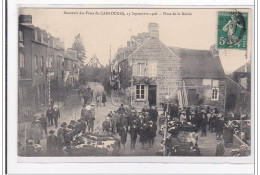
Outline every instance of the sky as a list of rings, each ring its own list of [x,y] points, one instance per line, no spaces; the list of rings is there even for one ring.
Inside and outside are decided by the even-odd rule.
[[[105,65],[109,63],[110,53],[110,45],[111,47],[111,54],[112,60],[115,55],[118,48],[121,47],[125,47],[131,36],[143,32],[148,32],[148,26],[149,22],[159,23],[160,40],[166,45],[170,46],[193,49],[209,50],[211,45],[216,44],[217,34],[217,12],[220,9],[56,9],[24,8],[20,8],[19,13],[25,15],[32,15],[32,24],[45,30],[55,37],[60,37],[65,43],[65,48],[71,48],[75,37],[79,32],[82,37],[86,51],[87,61],[95,54],[99,59],[101,64]],[[249,61],[251,56],[250,50],[251,32],[251,22],[249,19],[248,33],[249,31],[249,46],[247,51],[243,50],[220,50],[220,56],[223,67],[226,74],[230,73]],[[121,15],[109,15],[105,12],[117,12]],[[167,15],[170,13],[176,15]],[[187,15],[182,15],[184,13]]]

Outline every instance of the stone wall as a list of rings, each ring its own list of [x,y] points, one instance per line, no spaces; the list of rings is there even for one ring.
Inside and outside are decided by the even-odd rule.
[[[251,93],[245,89],[229,77],[226,77],[226,87],[227,85],[226,93],[227,91],[226,100],[227,112],[235,112],[239,111],[242,114],[251,114]],[[232,97],[234,98],[232,101]]]
[[[204,99],[202,105],[208,105],[212,108],[219,108],[217,109],[221,112],[225,112],[225,79],[217,79],[219,80],[219,84],[217,88],[219,88],[219,96],[218,100],[213,100],[212,97],[212,90],[213,86],[212,82],[211,85],[203,85],[203,79],[185,79],[185,85],[188,95],[188,90],[191,89],[195,89],[199,99]],[[189,105],[200,105],[198,104],[191,104],[189,101]]]
[[[144,75],[155,79],[153,85],[157,85],[157,95],[156,100],[158,107],[162,101],[163,102],[166,95],[172,94],[172,96],[176,95],[178,87],[182,86],[181,69],[181,65],[179,57],[173,53],[158,39],[154,39],[150,38],[149,40],[145,42],[142,46],[129,57],[129,60],[132,61],[133,67],[134,76],[138,76],[136,75],[138,63],[144,63],[148,68]],[[148,93],[146,89],[145,101],[148,101]],[[157,66],[152,68],[148,66],[152,64]],[[154,69],[153,72],[149,72],[149,69]]]

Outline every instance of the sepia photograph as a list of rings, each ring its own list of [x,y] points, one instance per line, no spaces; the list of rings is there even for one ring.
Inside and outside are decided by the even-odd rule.
[[[108,8],[62,8],[18,7],[18,46],[17,60],[18,64],[18,84],[17,149],[18,157],[114,157],[121,156],[122,160],[128,156],[217,157],[250,157],[253,151],[253,116],[254,105],[252,101],[254,96],[253,85],[254,58],[252,51],[252,9],[218,8]]]

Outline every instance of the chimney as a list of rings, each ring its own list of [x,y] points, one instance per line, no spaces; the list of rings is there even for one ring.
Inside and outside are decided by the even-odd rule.
[[[216,46],[215,44],[210,47],[211,54],[212,52],[213,57],[218,56],[219,56],[219,51]]]
[[[127,47],[131,47],[131,41],[127,41]]]
[[[159,27],[157,23],[149,23],[148,29],[150,37],[152,38],[156,38],[159,39]]]
[[[19,23],[33,24],[32,23],[32,16],[30,15],[20,15],[19,18]]]

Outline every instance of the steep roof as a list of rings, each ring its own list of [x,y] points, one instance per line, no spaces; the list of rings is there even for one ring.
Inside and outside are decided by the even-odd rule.
[[[181,59],[182,75],[183,78],[200,78],[209,79],[216,78],[216,79],[225,77],[224,69],[223,69],[219,56],[213,56],[210,50],[200,50],[186,49],[174,47],[169,47],[169,49]]]
[[[251,73],[251,63],[248,63],[244,64],[244,65],[240,67],[236,70],[233,72],[245,73],[246,72]]]

